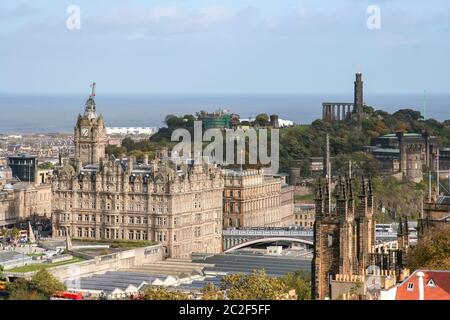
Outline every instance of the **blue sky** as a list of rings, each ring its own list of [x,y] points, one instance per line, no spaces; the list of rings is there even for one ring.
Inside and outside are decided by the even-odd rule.
[[[354,73],[358,68],[363,72],[367,93],[421,93],[425,89],[431,93],[450,93],[450,2],[446,0],[421,1],[417,0],[271,0],[145,0],[124,1],[114,0],[44,0],[22,1],[9,0],[0,2],[0,94],[77,94],[89,90],[90,81],[98,82],[98,91],[107,94],[324,94],[351,93]],[[67,8],[72,3],[81,8],[81,29],[71,31],[66,28]],[[369,30],[366,26],[368,5],[377,4],[381,10],[381,30]]]

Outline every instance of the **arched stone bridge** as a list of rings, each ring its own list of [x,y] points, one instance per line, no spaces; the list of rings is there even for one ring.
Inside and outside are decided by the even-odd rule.
[[[247,229],[229,229],[223,230],[223,252],[229,252],[255,244],[271,242],[284,241],[303,244],[308,249],[312,249],[313,245],[313,230],[299,230],[287,228],[249,228]],[[397,238],[397,232],[376,232],[376,238],[377,242],[376,247],[379,248],[383,247],[392,248]],[[410,240],[417,239],[416,234],[412,233],[410,236]]]

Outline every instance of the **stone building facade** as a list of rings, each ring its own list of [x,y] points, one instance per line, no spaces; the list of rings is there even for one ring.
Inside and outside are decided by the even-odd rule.
[[[331,296],[331,281],[335,275],[364,275],[370,264],[375,242],[375,222],[373,218],[373,198],[371,182],[362,179],[358,196],[354,197],[352,179],[340,180],[337,186],[336,202],[330,202],[331,193],[327,185],[318,184],[315,203],[316,209],[314,228],[314,247],[312,265],[312,294],[314,299],[323,299]]]
[[[251,170],[224,170],[224,180],[225,178],[223,197],[223,224],[224,228],[231,227],[243,228],[250,227],[278,227],[282,226],[282,222],[280,209],[281,203],[281,193],[282,183],[280,177],[266,176],[263,170],[249,169]]]
[[[195,165],[188,161],[177,164],[167,157],[161,157],[151,162],[137,163],[134,158],[114,159],[106,159],[104,155],[105,139],[105,128],[102,117],[96,114],[95,102],[92,95],[87,102],[84,114],[79,116],[75,130],[75,140],[76,158],[71,161],[66,161],[62,167],[55,171],[52,183],[53,202],[52,207],[52,219],[53,237],[68,235],[79,239],[142,240],[155,241],[162,244],[166,256],[176,258],[189,258],[192,252],[221,253],[222,209],[223,177],[220,169],[213,165],[203,164]]]
[[[286,184],[282,184],[280,196],[280,221],[282,227],[286,227],[294,223],[294,199],[295,187]]]
[[[397,174],[411,181],[419,182],[423,179],[423,175],[429,170],[434,171],[438,169],[438,158],[439,160],[439,171],[450,171],[450,150],[447,148],[440,148],[436,136],[430,136],[427,132],[419,133],[408,133],[398,132],[395,134],[388,134],[377,138],[372,141],[372,146],[368,148],[368,152],[372,154],[380,163],[381,172],[384,174]]]
[[[295,204],[294,215],[294,224],[299,227],[309,229],[313,229],[315,218],[315,204]]]
[[[450,196],[441,196],[431,199],[425,199],[423,207],[423,215],[418,221],[418,231],[419,241],[427,233],[432,233],[439,230],[450,230]]]
[[[15,206],[14,193],[3,190],[1,191],[0,192],[0,228],[2,228],[10,226],[16,223],[17,220],[16,215]]]
[[[51,218],[51,208],[52,194],[50,185],[37,185],[25,183],[17,183],[13,184],[7,184],[0,192],[0,226],[11,226],[34,217],[38,217]]]
[[[409,230],[407,218],[400,218],[397,239],[397,249],[392,249],[382,244],[377,244],[375,237],[374,202],[371,180],[362,178],[360,182],[358,195],[354,197],[353,190],[354,179],[340,179],[336,187],[335,201],[330,201],[331,194],[327,185],[323,185],[319,180],[316,196],[316,217],[314,225],[314,245],[312,265],[312,299],[341,299],[376,300],[380,299],[382,290],[386,290],[404,279],[408,272],[405,267],[409,244]]]

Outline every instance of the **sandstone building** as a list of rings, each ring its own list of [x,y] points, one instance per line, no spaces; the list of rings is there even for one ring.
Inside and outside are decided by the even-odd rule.
[[[358,196],[354,198],[352,181],[348,179],[347,181],[339,181],[335,207],[330,206],[331,193],[327,185],[318,184],[316,196],[316,210],[314,228],[314,256],[312,264],[313,279],[313,298],[318,299],[323,299],[331,296],[331,278],[337,274],[346,274],[353,275],[364,274],[370,262],[370,255],[373,251],[375,240],[375,222],[373,218],[373,196],[370,182],[362,181]]]
[[[297,226],[308,229],[312,229],[314,225],[315,217],[315,204],[295,204],[294,215],[294,224]]]
[[[219,253],[221,249],[223,176],[219,168],[207,164],[195,165],[189,161],[179,164],[174,163],[167,157],[161,157],[151,162],[137,163],[134,158],[105,159],[106,130],[102,116],[97,116],[94,97],[92,94],[86,104],[84,115],[79,115],[75,129],[75,142],[76,158],[67,162],[55,172],[52,183],[53,200],[52,211],[53,236],[64,236],[68,233],[72,238],[91,239],[149,240],[161,243],[167,257],[182,258],[189,258],[192,252]]]
[[[314,227],[314,245],[312,265],[312,299],[338,299],[356,295],[357,299],[379,299],[382,291],[395,285],[397,281],[402,280],[408,272],[404,268],[405,258],[409,245],[409,230],[407,220],[400,220],[397,241],[397,249],[393,250],[382,246],[376,247],[375,234],[374,203],[371,180],[362,178],[360,184],[358,195],[354,195],[353,190],[354,180],[346,178],[339,181],[336,188],[335,201],[331,201],[332,195],[327,185],[323,185],[320,180],[317,187],[316,200],[316,211]]]
[[[7,183],[0,191],[0,227],[10,227],[20,222],[36,218],[45,218],[49,219],[51,216],[51,203],[52,199],[51,184],[42,184],[38,185],[20,182],[13,183],[15,184]]]
[[[224,170],[224,177],[225,181],[223,195],[223,224],[224,228],[231,227],[243,228],[250,227],[278,227],[282,226],[281,207],[281,195],[282,183],[280,177],[266,176],[263,170],[250,169],[252,170]],[[286,220],[291,218],[284,217]]]

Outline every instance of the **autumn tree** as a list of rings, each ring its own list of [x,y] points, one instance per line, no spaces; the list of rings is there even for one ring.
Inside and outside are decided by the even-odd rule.
[[[202,299],[205,300],[225,300],[224,293],[220,288],[221,287],[217,287],[212,283],[208,283],[202,290]]]
[[[281,277],[281,281],[286,285],[288,289],[294,289],[296,292],[298,300],[309,300],[311,297],[311,273],[304,271],[298,271],[296,272],[287,274]]]
[[[144,291],[143,299],[146,300],[188,300],[189,296],[186,294],[181,292],[169,291],[167,288],[163,287],[150,287]]]
[[[425,234],[414,248],[412,248],[408,255],[408,266],[412,269],[427,269],[450,270],[450,230],[432,231],[434,232],[429,232]]]
[[[288,289],[284,282],[277,278],[267,276],[264,270],[255,270],[250,275],[240,274],[225,275],[221,281],[221,289],[225,291],[227,299],[236,300],[274,300],[281,299],[288,293]]]

